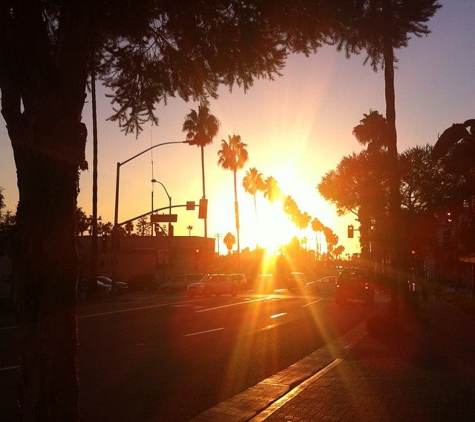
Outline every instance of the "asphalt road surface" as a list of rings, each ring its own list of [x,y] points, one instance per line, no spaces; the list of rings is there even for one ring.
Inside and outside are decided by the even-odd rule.
[[[364,302],[350,301],[344,306],[337,306],[331,296],[318,297],[282,290],[272,295],[256,295],[251,292],[242,292],[236,297],[227,296],[191,299],[182,294],[164,295],[129,294],[100,303],[83,302],[79,307],[78,320],[79,327],[80,401],[82,422],[110,421],[133,422],[164,421],[187,421],[216,404],[227,399],[292,364],[365,319],[370,309]],[[16,378],[17,371],[15,325],[3,316],[0,329],[0,413],[2,421],[18,421]]]

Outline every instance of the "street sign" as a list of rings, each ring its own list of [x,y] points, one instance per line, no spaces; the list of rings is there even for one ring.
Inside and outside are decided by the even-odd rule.
[[[152,214],[151,217],[151,222],[153,223],[172,222],[177,222],[177,214]]]

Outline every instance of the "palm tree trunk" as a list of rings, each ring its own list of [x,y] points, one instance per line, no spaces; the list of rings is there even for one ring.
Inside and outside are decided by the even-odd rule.
[[[399,303],[403,282],[404,267],[403,262],[403,242],[404,240],[401,216],[400,179],[398,161],[396,121],[395,100],[394,73],[394,49],[392,43],[391,35],[386,33],[384,43],[384,67],[386,110],[386,115],[388,131],[388,153],[390,165],[389,180],[389,215],[391,222],[392,233],[390,235],[390,246],[392,266],[394,271],[393,277],[395,284],[391,290],[391,302],[394,312],[398,312]],[[384,5],[386,14],[391,15],[391,1],[386,1]]]
[[[205,147],[201,146],[201,154],[202,174],[202,189],[203,199],[206,199],[205,178],[205,174],[204,155],[204,148]],[[205,240],[207,237],[207,214],[204,219],[204,234]]]
[[[240,234],[239,213],[239,208],[237,194],[237,186],[236,175],[236,171],[234,171],[233,174],[234,187],[235,205],[235,221],[236,225],[237,241],[237,248],[238,256],[240,253]]]

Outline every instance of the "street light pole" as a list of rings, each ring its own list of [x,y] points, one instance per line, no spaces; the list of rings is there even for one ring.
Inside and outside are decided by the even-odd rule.
[[[169,213],[171,216],[172,204],[172,199],[163,183],[155,179],[152,179],[151,182],[154,183],[160,184],[163,188],[168,198],[169,202]],[[171,226],[171,222],[169,222],[168,225],[168,233],[169,237],[170,235],[171,229],[170,231]]]
[[[175,144],[189,144],[189,141],[170,141],[172,142],[167,142],[154,145],[144,150],[130,158],[122,162],[117,162],[116,175],[116,186],[115,203],[114,224],[115,229],[118,224],[119,195],[120,173],[121,166],[129,162],[143,154],[155,148],[166,145]]]
[[[161,146],[175,144],[189,144],[189,141],[171,141],[154,145],[142,151],[126,160],[122,162],[117,162],[116,173],[116,181],[115,204],[114,215],[113,240],[113,244],[112,251],[113,249],[112,264],[112,278],[114,281],[117,266],[118,244],[118,228],[119,206],[119,196],[120,174],[120,168],[125,164],[140,156],[153,149]]]
[[[171,258],[171,221],[169,221],[168,224],[167,246],[167,269],[169,269]],[[163,188],[168,198],[169,202],[169,215],[171,215],[172,205],[172,199],[163,183],[153,178],[150,182],[160,184]]]

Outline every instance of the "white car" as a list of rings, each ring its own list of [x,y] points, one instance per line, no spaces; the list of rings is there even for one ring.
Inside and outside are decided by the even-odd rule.
[[[337,276],[327,276],[329,277],[324,277],[306,284],[306,289],[309,293],[314,295],[321,294],[334,294],[336,290],[337,286]]]
[[[188,285],[187,290],[187,294],[191,297],[200,296],[204,296],[208,297],[212,295],[219,296],[223,294],[229,294],[233,296],[237,295],[239,291],[239,286],[237,282],[232,280],[228,275],[222,274],[206,274],[199,282]]]

